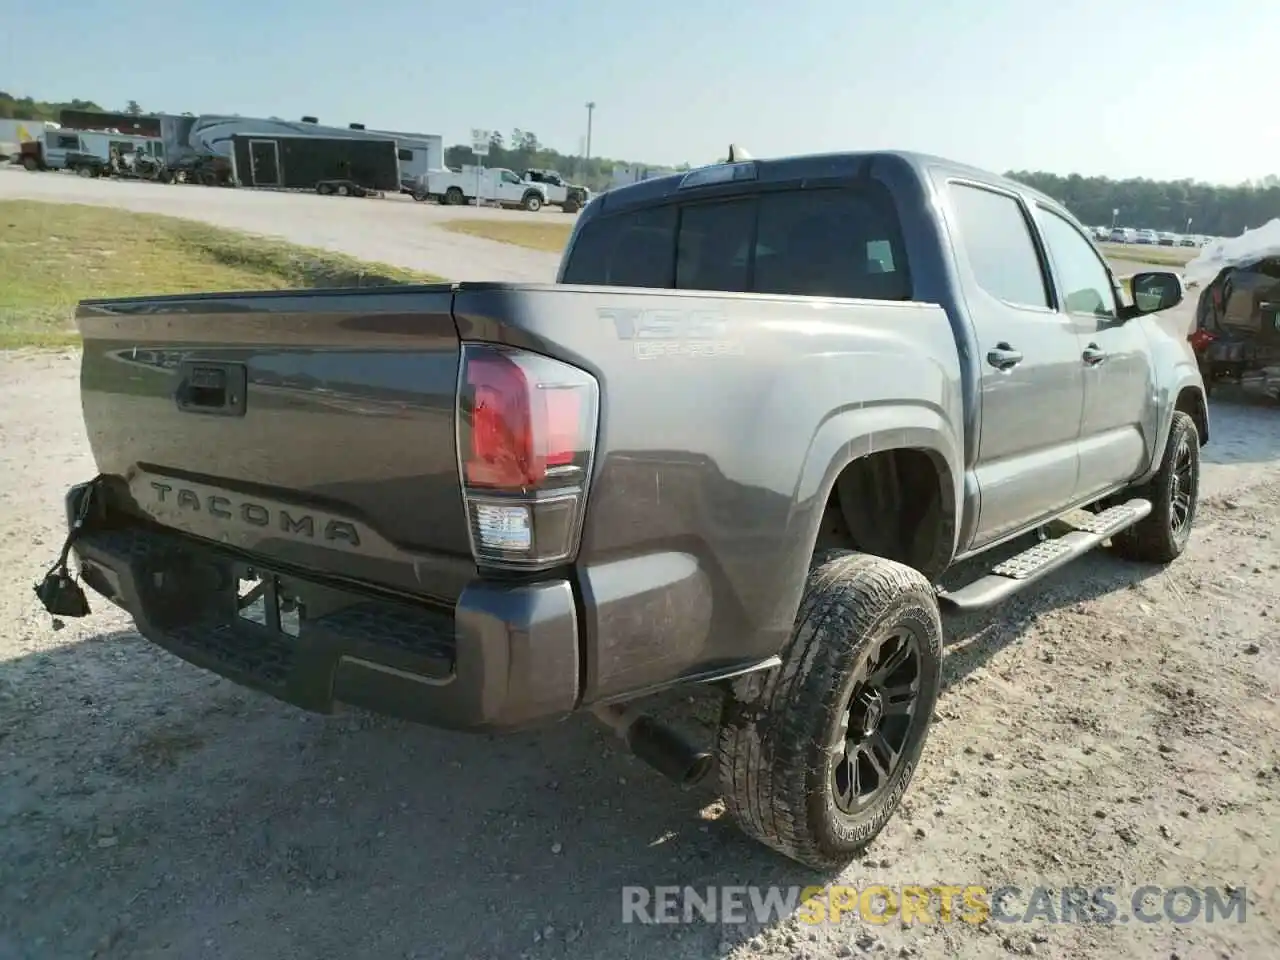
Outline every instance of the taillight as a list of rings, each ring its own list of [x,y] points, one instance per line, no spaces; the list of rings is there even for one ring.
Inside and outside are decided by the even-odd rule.
[[[599,409],[598,384],[590,374],[560,361],[506,346],[464,343],[458,393],[458,444],[459,464],[475,559],[479,562],[520,567],[545,567],[571,560],[578,546],[595,443]]]
[[[1216,338],[1215,334],[1203,329],[1198,329],[1192,333],[1187,338],[1192,347],[1193,351],[1197,354],[1203,353]]]

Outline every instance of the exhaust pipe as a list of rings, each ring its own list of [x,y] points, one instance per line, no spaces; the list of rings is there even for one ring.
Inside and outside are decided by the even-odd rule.
[[[689,789],[702,780],[712,769],[714,758],[709,751],[703,750],[674,728],[647,714],[629,711],[620,706],[602,705],[592,709],[595,715],[625,741],[634,755],[683,789]]]

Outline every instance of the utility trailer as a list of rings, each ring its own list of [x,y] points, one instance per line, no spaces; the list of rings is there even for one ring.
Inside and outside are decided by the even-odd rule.
[[[263,135],[245,133],[233,135],[231,156],[234,180],[244,187],[314,190],[321,193],[359,196],[400,190],[400,173],[396,142],[392,140],[365,140],[347,137],[335,138],[298,135]]]

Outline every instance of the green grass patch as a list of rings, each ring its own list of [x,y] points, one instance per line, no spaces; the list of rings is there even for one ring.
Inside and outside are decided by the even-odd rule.
[[[74,323],[75,306],[81,299],[209,292],[228,292],[440,282],[439,277],[167,216],[134,213],[111,208],[21,200],[0,202],[0,349],[28,346],[60,346],[80,342]]]
[[[541,251],[559,254],[563,252],[575,221],[567,218],[567,222],[542,222],[527,220],[505,220],[463,219],[446,221],[440,225],[446,230]]]
[[[1184,266],[1199,254],[1199,248],[1167,247],[1123,244],[1102,243],[1098,245],[1108,259],[1137,262],[1157,266],[1170,266],[1179,267]]]

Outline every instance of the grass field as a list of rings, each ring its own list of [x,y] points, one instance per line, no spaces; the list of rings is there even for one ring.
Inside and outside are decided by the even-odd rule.
[[[551,253],[562,253],[575,221],[567,218],[565,222],[540,222],[528,220],[454,220],[445,222],[440,226],[450,231]]]
[[[86,298],[163,294],[374,285],[402,282],[431,282],[439,278],[337,254],[247,235],[181,219],[99,207],[30,201],[0,201],[0,349],[24,346],[54,346],[79,342],[73,319],[76,302]]]
[[[1200,253],[1199,248],[1166,247],[1125,244],[1100,243],[1099,247],[1110,260],[1130,261],[1160,266],[1182,267]]]

